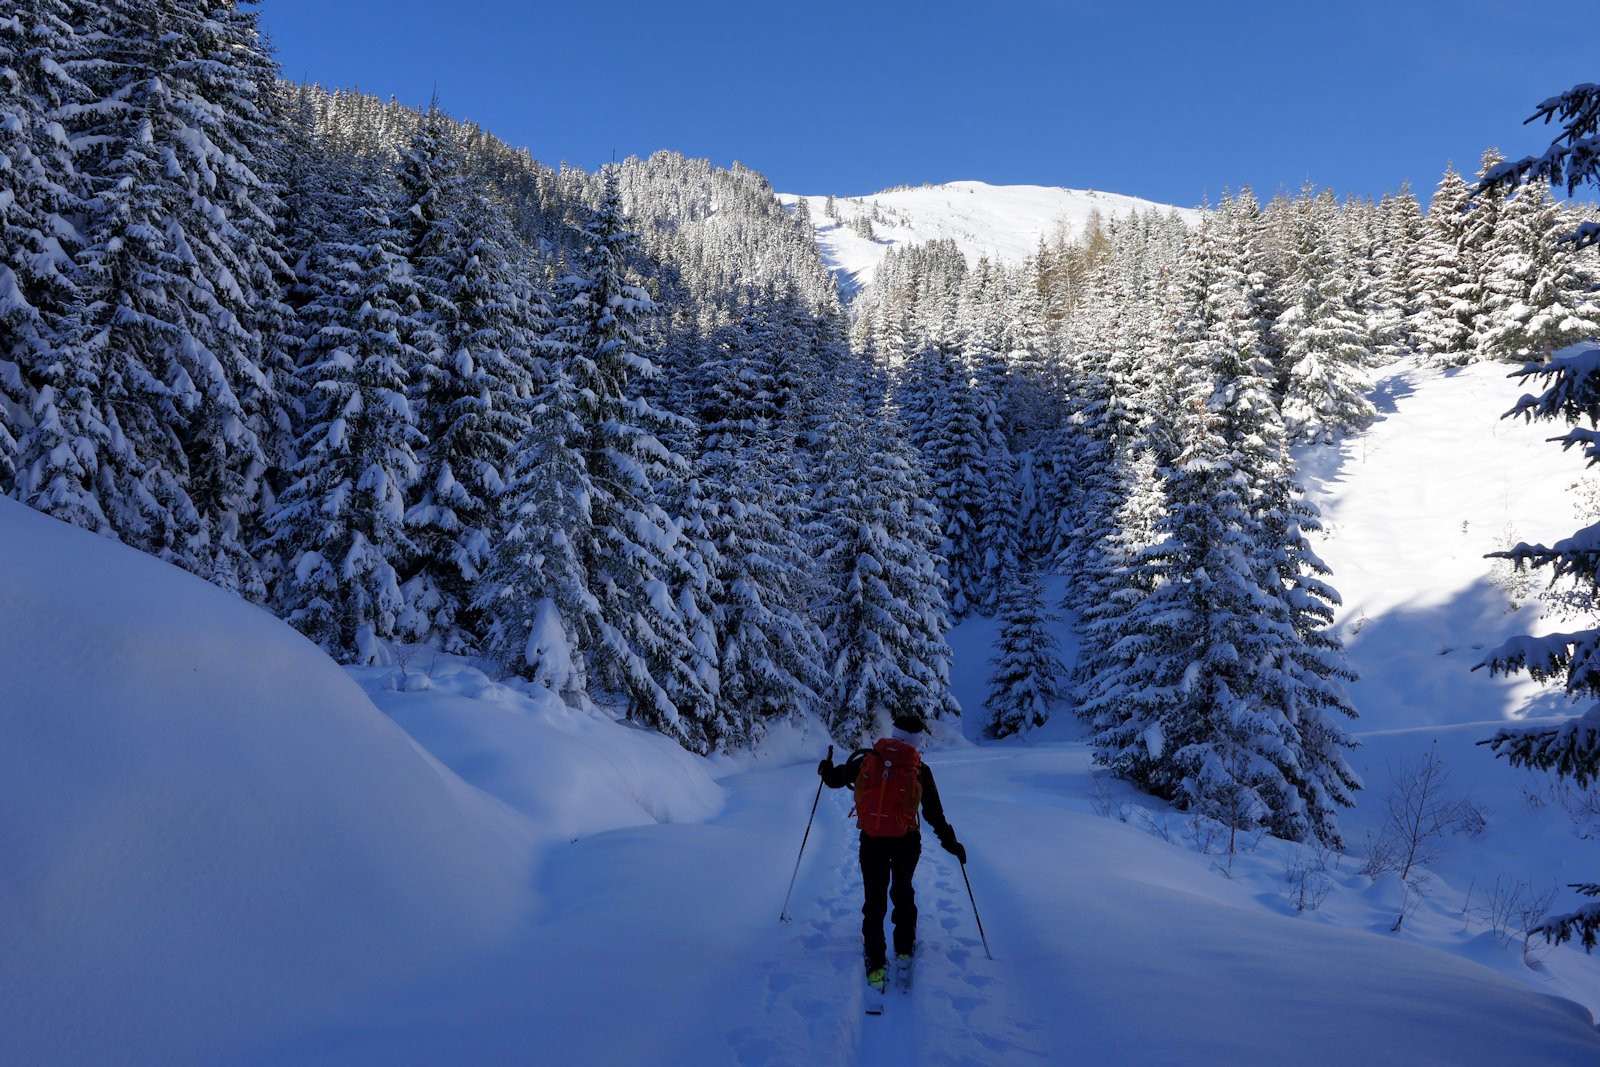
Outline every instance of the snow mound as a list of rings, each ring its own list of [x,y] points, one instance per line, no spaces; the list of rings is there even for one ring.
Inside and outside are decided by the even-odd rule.
[[[503,936],[524,914],[531,838],[513,812],[462,783],[374,708],[351,678],[295,632],[267,614],[154,559],[0,499],[0,679],[0,856],[0,1024],[8,1063],[207,1063],[333,1010],[341,1002],[432,969]]]
[[[421,649],[404,670],[397,666],[351,670],[376,704],[419,743],[468,782],[529,818],[531,831],[548,840],[568,840],[612,830],[656,823],[701,822],[715,815],[723,803],[723,790],[710,778],[710,762],[688,752],[663,735],[594,713],[571,708],[541,685],[499,683],[461,659]]]
[[[824,212],[828,196],[779,194],[779,201],[790,208],[800,199],[806,200],[823,258],[838,277],[842,293],[848,298],[872,282],[875,271],[890,247],[951,238],[972,263],[982,255],[1007,264],[1017,264],[1036,252],[1040,241],[1063,231],[1069,236],[1080,233],[1094,214],[1106,219],[1152,210],[1174,211],[1190,222],[1199,219],[1198,210],[1177,208],[1121,194],[1030,185],[997,186],[978,181],[959,182],[889,190],[867,196],[834,198],[840,219],[829,218]],[[871,239],[850,226],[859,217],[872,220]]]

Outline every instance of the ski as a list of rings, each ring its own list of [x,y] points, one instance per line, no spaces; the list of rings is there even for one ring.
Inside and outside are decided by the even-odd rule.
[[[869,1016],[878,1016],[883,1015],[885,999],[885,991],[867,982],[864,1002],[865,1014]]]

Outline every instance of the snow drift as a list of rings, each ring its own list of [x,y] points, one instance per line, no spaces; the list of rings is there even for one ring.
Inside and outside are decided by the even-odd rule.
[[[0,676],[8,680],[0,707],[0,1019],[6,1061],[17,1063],[209,1062],[296,1019],[328,1013],[341,999],[441,964],[514,926],[526,905],[529,834],[508,809],[471,789],[417,747],[320,651],[270,615],[154,559],[0,499]]]
[[[535,684],[498,682],[459,658],[418,650],[418,659],[404,670],[397,666],[351,669],[378,707],[464,780],[527,817],[530,831],[544,841],[557,843],[620,828],[666,823],[702,821],[716,814],[724,800],[723,790],[710,778],[711,761],[693,755],[662,734],[597,713],[571,708],[547,689]]]

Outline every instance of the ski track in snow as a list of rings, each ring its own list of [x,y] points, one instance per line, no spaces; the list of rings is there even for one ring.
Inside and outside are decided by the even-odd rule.
[[[1047,1063],[1047,1052],[1027,1038],[1038,1026],[1009,1010],[998,962],[986,960],[955,861],[935,846],[925,849],[915,877],[919,915],[916,972],[911,990],[903,992],[889,986],[882,1016],[867,1016],[860,946],[862,883],[847,792],[831,795],[817,816],[843,825],[829,836],[828,855],[813,858],[818,869],[807,882],[822,887],[817,895],[793,906],[782,960],[769,960],[762,969],[762,1024],[737,1027],[726,1037],[736,1063],[744,1067],[815,1063],[815,1049],[791,1050],[774,1037],[770,1023],[796,1017],[810,1027],[827,1028],[840,1006],[838,998],[817,995],[822,983],[853,990],[843,1005],[856,1021],[844,1044],[855,1051],[846,1062],[887,1067],[968,1064],[1014,1060],[1016,1052]],[[810,960],[826,960],[826,968],[804,965]],[[886,920],[885,934],[892,939],[892,923]]]

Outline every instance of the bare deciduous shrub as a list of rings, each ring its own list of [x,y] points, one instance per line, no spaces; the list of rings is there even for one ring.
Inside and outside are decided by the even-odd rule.
[[[1559,887],[1552,885],[1542,890],[1536,889],[1525,880],[1502,875],[1497,878],[1493,889],[1484,896],[1483,901],[1474,913],[1498,939],[1508,944],[1515,938],[1520,938],[1524,965],[1535,967],[1549,946],[1547,939],[1534,937],[1559,893]]]
[[[1171,843],[1172,836],[1170,827],[1165,819],[1155,817],[1143,808],[1135,808],[1134,810],[1139,816],[1145,830],[1167,843]]]
[[[1331,892],[1334,884],[1328,870],[1336,863],[1337,853],[1329,846],[1319,845],[1310,847],[1296,848],[1285,861],[1285,878],[1288,885],[1287,896],[1290,903],[1300,912],[1317,910]]]
[[[1487,823],[1487,815],[1470,797],[1454,796],[1449,787],[1449,773],[1432,745],[1419,759],[1403,763],[1398,770],[1391,768],[1391,786],[1383,801],[1384,820],[1376,838],[1369,838],[1368,857],[1360,872],[1375,878],[1390,873],[1397,874],[1405,887],[1406,899],[1392,929],[1398,930],[1417,905],[1411,898],[1420,897],[1428,882],[1427,867],[1441,855],[1447,838],[1456,832],[1481,833]]]
[[[1113,790],[1108,776],[1098,775],[1092,775],[1089,790],[1092,810],[1100,816],[1109,817],[1112,813],[1115,807]]]

